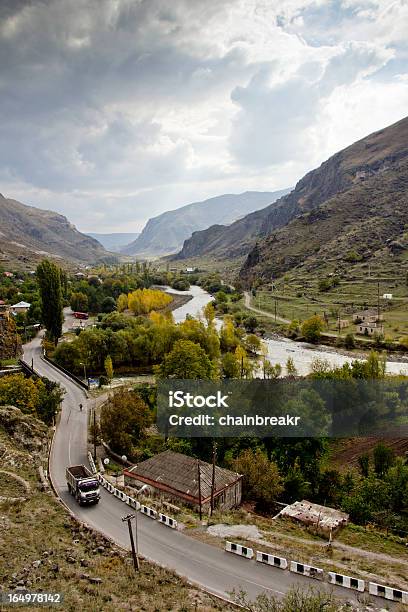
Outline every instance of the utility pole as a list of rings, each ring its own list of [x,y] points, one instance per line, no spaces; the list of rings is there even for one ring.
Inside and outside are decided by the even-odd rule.
[[[130,540],[133,560],[134,567],[135,571],[139,571],[139,560],[138,556],[137,535],[137,512],[134,514],[130,514],[121,518],[122,522],[127,522],[128,526]],[[136,547],[135,542],[133,535],[131,522],[134,517],[135,521],[135,525]]]
[[[93,411],[93,437],[94,455],[94,459],[95,463],[97,461],[96,448],[96,439],[97,435],[96,428],[96,407],[94,404]]]
[[[214,508],[214,504],[215,482],[215,473],[216,461],[217,445],[214,441],[213,445],[212,462],[212,477],[211,494],[211,498],[210,515],[212,516]]]
[[[201,481],[200,466],[200,462],[198,458],[197,462],[198,478],[198,488],[199,508],[199,518],[201,522],[202,520],[202,510],[201,491]]]
[[[377,286],[377,319],[379,322],[380,316],[380,284],[378,281]]]
[[[274,308],[275,314],[275,323],[277,319],[277,300],[275,296],[275,304]]]

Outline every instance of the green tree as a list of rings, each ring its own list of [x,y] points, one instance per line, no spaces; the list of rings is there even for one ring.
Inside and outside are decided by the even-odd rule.
[[[287,376],[293,378],[297,376],[298,372],[293,359],[292,357],[288,357],[287,361],[286,362],[286,368]]]
[[[128,456],[132,456],[133,450],[135,446],[145,436],[145,429],[151,424],[151,415],[146,405],[137,393],[124,390],[120,390],[110,397],[108,401],[103,407],[101,413],[100,425],[102,437],[110,446],[114,451],[121,454],[124,453]]]
[[[70,304],[72,311],[77,312],[88,312],[88,299],[87,295],[82,292],[75,292],[71,294],[70,300]]]
[[[366,478],[369,476],[370,458],[368,453],[364,453],[358,457],[358,462],[361,473],[364,478]]]
[[[215,375],[214,366],[201,346],[189,340],[178,340],[174,345],[171,351],[165,355],[162,364],[156,367],[155,371],[158,377],[163,378],[192,379],[212,379]]]
[[[104,366],[107,378],[111,381],[113,377],[113,366],[112,359],[110,355],[107,355],[104,362]]]
[[[380,442],[375,447],[373,451],[374,470],[377,476],[381,477],[385,475],[394,463],[395,457],[392,449],[385,445],[384,443]]]
[[[243,485],[244,498],[255,500],[259,505],[264,506],[271,503],[279,497],[283,490],[282,479],[277,464],[269,460],[265,453],[259,448],[255,449],[247,449],[240,453],[238,457],[232,461],[233,469],[244,476]]]
[[[315,343],[319,341],[322,331],[324,327],[324,323],[323,319],[319,316],[315,315],[304,321],[302,325],[301,332],[306,341],[309,342]]]
[[[47,330],[49,336],[57,345],[58,339],[62,335],[63,314],[63,301],[61,283],[61,276],[60,269],[52,262],[48,260],[44,260],[37,266],[37,277],[41,299],[41,319]]]
[[[224,378],[232,379],[236,379],[240,377],[240,365],[237,359],[233,353],[228,352],[223,355],[221,360],[222,368],[222,373]]]

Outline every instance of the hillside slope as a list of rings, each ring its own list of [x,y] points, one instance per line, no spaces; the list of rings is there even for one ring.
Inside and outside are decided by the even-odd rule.
[[[13,259],[19,259],[33,261],[48,255],[80,262],[93,262],[109,257],[109,253],[94,239],[81,233],[68,221],[66,217],[54,212],[25,205],[15,200],[6,198],[0,194],[0,253],[2,260]]]
[[[366,261],[378,257],[404,257],[408,246],[408,117],[359,141],[330,158],[317,169],[307,174],[297,185],[293,192],[281,200],[280,206],[265,218],[259,234],[261,238],[249,253],[239,276],[248,284],[255,278],[268,279],[275,278],[296,267],[303,267],[308,270],[339,272],[352,260]],[[278,222],[283,207],[289,222],[285,226]]]
[[[195,231],[207,229],[211,224],[228,224],[249,213],[263,207],[281,197],[287,190],[275,192],[246,192],[238,195],[228,194],[187,205],[175,210],[166,212],[156,217],[149,219],[141,234],[133,243],[122,249],[122,253],[130,255],[143,255],[147,256],[162,255],[176,252],[182,247],[184,240],[188,239]]]

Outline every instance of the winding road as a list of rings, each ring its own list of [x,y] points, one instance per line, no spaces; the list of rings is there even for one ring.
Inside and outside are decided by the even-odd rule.
[[[234,589],[244,589],[251,598],[264,591],[276,596],[281,596],[292,586],[296,584],[306,588],[316,584],[308,578],[238,557],[167,527],[138,513],[138,542],[140,554],[147,559],[173,570],[191,582],[216,595],[229,598],[229,593]],[[33,366],[38,373],[60,383],[66,391],[50,457],[50,475],[55,489],[63,501],[79,519],[111,539],[124,548],[130,548],[126,524],[120,518],[128,513],[129,508],[102,488],[101,501],[95,506],[81,508],[69,494],[65,479],[65,467],[70,464],[87,464],[87,419],[94,400],[88,400],[84,391],[69,378],[42,359],[41,338],[37,337],[24,347],[24,360]],[[335,594],[348,600],[358,594],[336,586]],[[324,588],[329,588],[329,584],[319,583]],[[78,410],[81,402],[85,410]]]

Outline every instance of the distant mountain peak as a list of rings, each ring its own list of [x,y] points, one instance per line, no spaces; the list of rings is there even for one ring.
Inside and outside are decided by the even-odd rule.
[[[288,191],[286,190],[275,192],[265,192],[249,191],[239,194],[226,194],[201,201],[185,205],[175,210],[165,212],[149,219],[139,237],[133,242],[121,250],[124,254],[146,256],[159,256],[174,253],[180,250],[185,240],[191,237],[193,233],[207,228],[214,223],[221,224],[229,224],[251,212],[262,208]]]

